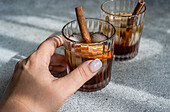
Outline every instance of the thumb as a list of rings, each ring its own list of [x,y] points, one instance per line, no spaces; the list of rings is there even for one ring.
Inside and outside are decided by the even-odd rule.
[[[102,62],[98,59],[94,59],[96,60],[90,60],[85,62],[79,66],[69,74],[64,77],[60,78],[56,80],[56,83],[59,83],[62,85],[62,89],[60,86],[61,92],[62,90],[65,94],[67,98],[68,97],[70,96],[80,88],[83,84],[94,76],[96,75],[96,74],[102,66]],[[57,85],[59,84],[55,84]],[[58,89],[57,87],[56,89]]]

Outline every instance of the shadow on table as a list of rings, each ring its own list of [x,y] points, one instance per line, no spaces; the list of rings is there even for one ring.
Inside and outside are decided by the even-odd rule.
[[[76,93],[80,96],[81,96],[77,102],[79,104],[81,104],[82,108],[80,107],[82,109],[86,108],[87,103],[88,101],[88,108],[91,108],[95,111],[103,110],[104,109],[105,111],[114,110],[118,110],[122,112],[137,112],[135,111],[142,112],[148,112],[152,111],[157,112],[169,112],[170,110],[169,105],[170,107],[169,99],[163,98],[164,97],[159,97],[149,93],[142,90],[138,90],[127,86],[116,84],[115,84],[111,82],[110,83],[107,88],[105,88],[102,90],[97,92],[89,93],[84,93],[80,92]],[[94,106],[97,108],[93,108]],[[94,102],[99,102],[97,103]],[[75,95],[76,97],[76,94]]]
[[[10,37],[8,36],[0,35],[0,41],[3,42],[1,46],[1,49],[5,49],[8,53],[13,52],[14,56],[10,57],[8,58],[10,58],[8,62],[1,65],[0,68],[1,73],[0,86],[1,84],[0,89],[0,95],[2,98],[2,94],[5,89],[5,87],[6,87],[9,80],[12,75],[15,65],[17,62],[18,61],[25,58],[35,50],[38,46],[38,44],[33,42],[29,42],[24,40],[19,39]],[[5,56],[8,57],[8,54],[4,53],[6,54],[0,54]],[[19,45],[20,43],[21,45]],[[22,45],[22,47],[20,46]]]
[[[166,99],[170,99],[170,85],[169,81],[170,77],[169,62],[169,56],[170,50],[169,48],[170,38],[167,37],[170,36],[170,34],[166,32],[162,29],[155,27],[153,28],[158,30],[153,30],[152,27],[145,26],[143,33],[147,35],[147,37],[142,37],[140,44],[138,56],[133,59],[128,61],[117,61],[113,62],[112,73],[112,80],[110,80],[116,84],[118,84],[131,87],[138,90],[142,90],[151,94],[155,95],[159,97],[162,97]],[[162,32],[161,36],[156,33],[159,32],[157,31]],[[150,34],[148,33],[153,32]]]
[[[148,42],[143,45],[150,45],[148,46],[150,47],[149,51],[147,46],[143,49],[145,54],[140,54],[140,52],[137,57],[133,60],[125,62],[115,62],[112,73],[112,78],[110,83],[111,83],[114,89],[113,92],[115,92],[114,94],[107,92],[110,94],[105,94],[99,91],[99,95],[104,97],[113,97],[112,104],[115,99],[122,99],[123,102],[126,102],[127,98],[126,97],[127,94],[123,94],[123,95],[116,98],[116,95],[126,91],[131,91],[137,94],[139,92],[147,94],[150,97],[154,99],[161,99],[170,100],[170,86],[169,82],[170,76],[168,65],[165,64],[169,58],[168,53],[164,53],[169,45],[167,45],[170,40],[167,35],[163,39],[158,37],[157,33],[153,30],[146,26],[146,30],[144,30],[143,35],[147,34],[149,37],[143,38],[144,42]],[[7,36],[1,34],[0,36],[3,41],[6,42],[5,46],[1,46],[5,49],[11,50],[16,52],[17,54],[10,58],[8,62],[3,64],[0,68],[1,73],[3,75],[0,82],[1,87],[0,88],[0,96],[2,96],[2,92],[4,91],[7,84],[12,74],[15,65],[17,61],[26,57],[34,51],[38,47],[37,43],[25,41],[20,39],[14,38]],[[49,11],[57,8],[54,4],[51,10],[45,3],[41,6],[33,7],[35,4],[31,7],[34,8],[29,11],[31,12],[27,11],[28,7],[23,8],[22,4],[23,2],[20,3],[20,0],[17,0],[20,5],[16,5],[16,7],[21,5],[22,9],[16,8],[16,13],[14,14],[10,12],[6,13],[14,17],[22,15],[27,16],[32,16],[42,18],[49,18],[47,19],[62,21],[66,23],[68,20],[75,18],[73,11],[63,11],[54,17],[55,13]],[[54,32],[56,30],[46,29],[42,27],[30,24],[22,23],[4,17],[0,17],[0,19],[13,24],[18,24],[22,26],[32,27],[38,29]],[[154,47],[160,47],[153,45],[152,41],[158,43],[156,44],[162,46],[162,49],[159,50],[154,54],[147,56],[147,52],[154,52],[152,48]],[[23,48],[18,47],[18,43],[24,43]],[[159,33],[163,35],[165,32],[161,29]],[[129,102],[135,102],[135,100],[129,99]],[[59,6],[58,10],[62,9],[62,6]],[[146,57],[141,57],[141,55],[146,55]],[[45,12],[40,14],[38,13],[44,11]],[[154,34],[150,34],[150,32],[154,32]],[[124,90],[119,88],[127,88]],[[62,18],[57,18],[59,15]],[[142,46],[140,43],[140,50]],[[141,98],[142,96],[136,96]],[[44,8],[44,6],[47,7],[48,8]],[[107,89],[112,89],[111,87]],[[117,89],[119,91],[116,93]],[[170,105],[169,103],[165,105]],[[65,18],[70,17],[69,19]],[[4,15],[6,15],[5,13],[4,11]],[[125,100],[121,98],[125,98]],[[151,36],[156,35],[153,37]],[[14,45],[7,45],[12,44]],[[35,1],[38,2],[40,1]],[[162,43],[164,44],[159,44]],[[132,93],[127,93],[130,94]]]

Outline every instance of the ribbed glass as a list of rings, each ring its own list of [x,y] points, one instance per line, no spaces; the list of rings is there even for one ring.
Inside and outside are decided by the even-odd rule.
[[[137,0],[112,0],[104,2],[101,6],[101,19],[108,21],[115,26],[116,30],[115,40],[114,45],[114,56],[115,60],[125,60],[133,58],[138,54],[138,50],[141,36],[143,27],[144,19],[145,15],[146,7],[144,6],[139,15],[132,15],[133,12],[137,4]]]
[[[65,54],[68,65],[68,73],[75,69],[77,67],[84,62],[88,60],[95,59],[97,58],[101,60],[103,64],[102,67],[96,76],[95,76],[90,80],[85,83],[79,90],[83,91],[87,91],[87,92],[99,90],[103,88],[109,83],[111,75],[111,71],[113,52],[113,46],[115,31],[115,29],[113,25],[103,20],[91,18],[87,18],[86,21],[88,30],[90,33],[94,33],[97,32],[102,33],[108,37],[108,38],[103,41],[102,41],[95,43],[79,43],[74,41],[68,38],[74,34],[80,34],[79,26],[77,21],[75,20],[68,23],[64,26],[62,30],[62,34],[64,37],[64,44]]]

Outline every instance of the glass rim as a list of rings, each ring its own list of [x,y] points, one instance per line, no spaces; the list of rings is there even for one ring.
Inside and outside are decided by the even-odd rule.
[[[113,27],[114,33],[109,37],[111,38],[108,38],[102,41],[91,43],[84,43],[75,41],[68,38],[64,33],[64,29],[67,25],[76,21],[78,20],[73,20],[64,25],[62,29],[62,34],[64,38],[72,42],[80,44],[98,44],[104,42],[113,38],[114,38],[116,32],[116,28],[109,22],[105,20],[96,18],[85,18],[85,20],[96,20],[105,22]]]
[[[102,3],[100,8],[101,8],[102,11],[108,14],[113,16],[126,17],[135,17],[139,15],[144,13],[146,10],[146,5],[144,5],[144,10],[138,14],[136,15],[125,15],[127,16],[121,15],[117,15],[110,13],[103,9],[103,5],[107,3],[108,2],[113,2],[113,0],[109,0],[111,1],[106,1]]]

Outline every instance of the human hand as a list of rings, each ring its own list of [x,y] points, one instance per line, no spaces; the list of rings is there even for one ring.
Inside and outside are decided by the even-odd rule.
[[[82,64],[69,74],[64,77],[60,78],[56,78],[49,72],[51,71],[49,70],[57,72],[56,71],[60,72],[65,70],[66,69],[66,65],[64,56],[60,55],[54,53],[56,48],[62,45],[63,44],[63,40],[61,36],[57,36],[49,38],[40,45],[36,51],[27,58],[17,63],[15,69],[13,76],[8,86],[4,96],[2,104],[0,108],[0,111],[5,112],[41,112],[54,112],[58,110],[64,103],[69,96],[70,96],[76,91],[88,80],[94,76],[101,67],[102,65],[101,61],[97,60],[92,61],[94,60],[87,61]]]

